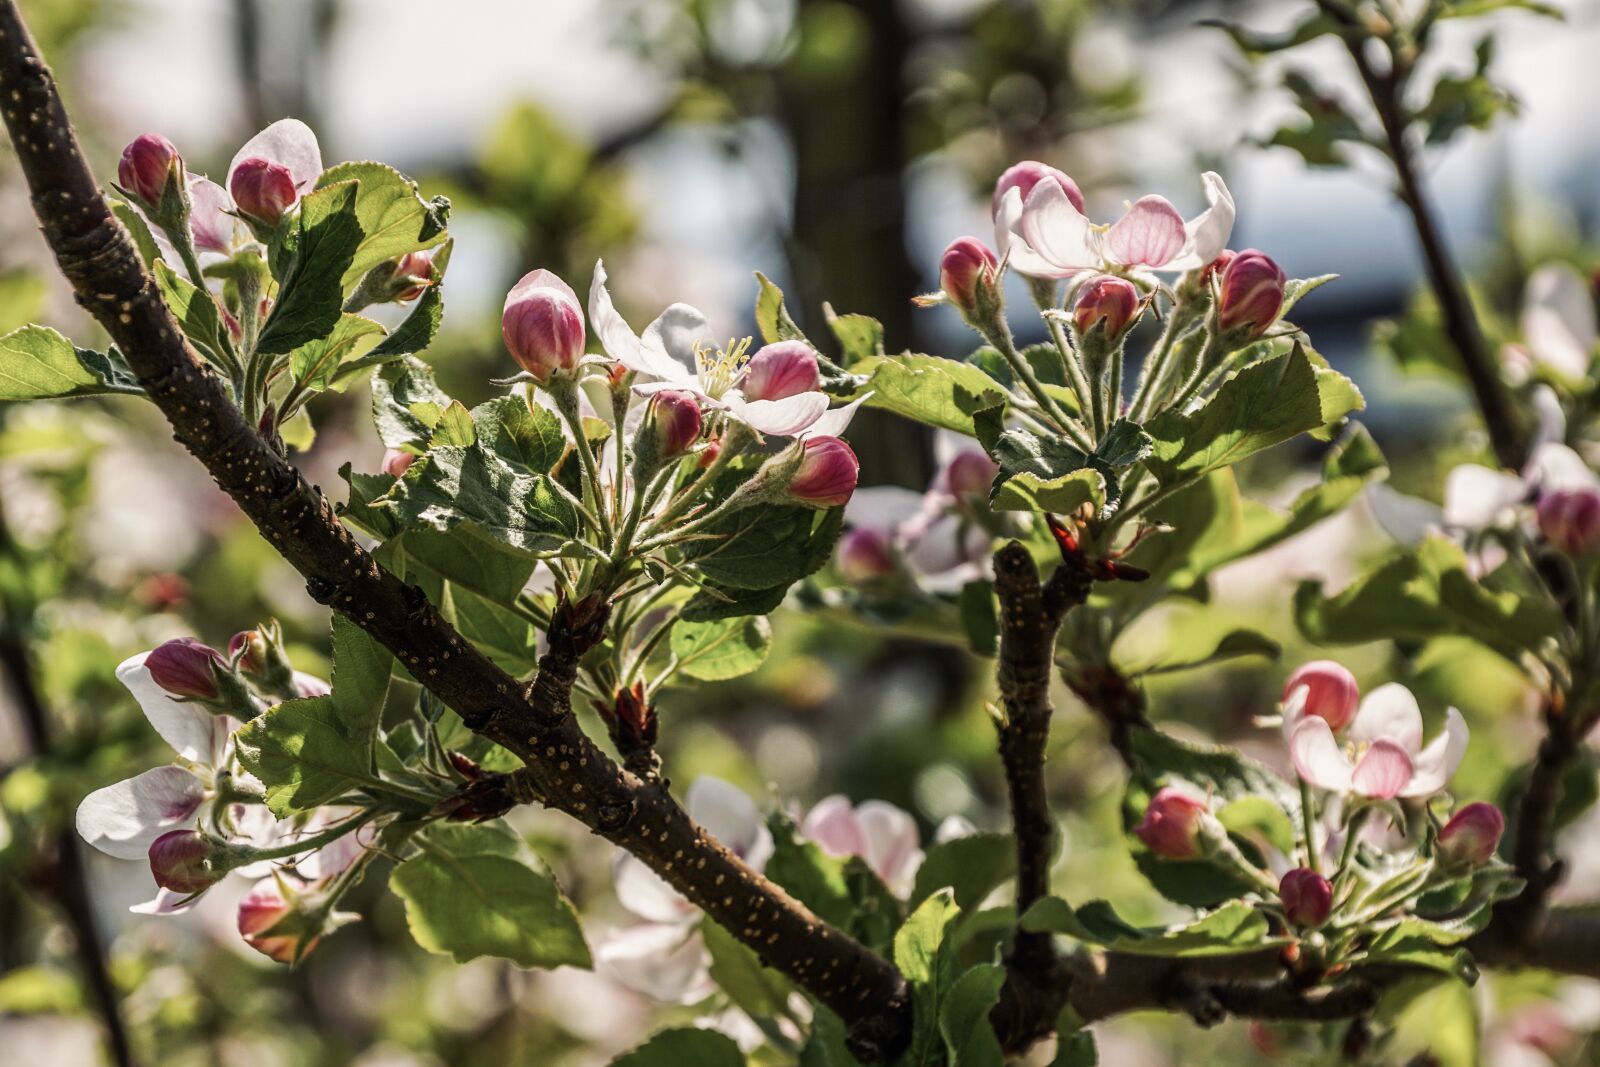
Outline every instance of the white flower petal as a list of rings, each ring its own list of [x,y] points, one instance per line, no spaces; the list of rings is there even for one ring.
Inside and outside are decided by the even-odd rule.
[[[760,809],[746,793],[726,781],[706,774],[696,779],[686,792],[685,806],[687,814],[754,869],[761,872],[775,847]]]
[[[773,436],[794,436],[809,430],[827,412],[829,400],[826,394],[819,392],[807,392],[777,400],[746,400],[736,393],[731,392],[723,398],[730,414],[761,434]]]
[[[296,185],[303,192],[309,189],[324,169],[318,143],[314,133],[302,120],[285,118],[271,124],[249,140],[236,154],[229,166],[228,175],[230,182],[234,171],[244,159],[258,157],[282,164],[288,168]]]
[[[808,811],[800,825],[800,833],[828,853],[837,857],[864,856],[867,848],[866,837],[849,798],[842,794],[834,794],[820,800]]]
[[[911,880],[923,858],[918,827],[911,815],[894,805],[878,800],[867,800],[856,808],[856,818],[865,841],[864,858],[885,884],[898,893],[909,890]]]
[[[149,901],[134,905],[129,908],[130,912],[149,915],[167,915],[186,911],[198,904],[201,897],[176,892],[163,888],[158,888],[156,896]]]
[[[157,684],[144,664],[150,652],[143,652],[123,661],[116,670],[116,676],[132,694],[153,727],[181,758],[194,763],[210,766],[218,746],[217,734],[227,735],[217,718],[205,706],[195,702],[179,702]]]
[[[799,435],[803,438],[817,436],[842,436],[852,421],[859,407],[873,395],[869,392],[845,405],[827,410]]]
[[[1443,788],[1459,766],[1468,745],[1470,732],[1464,719],[1458,710],[1452,707],[1447,709],[1444,730],[1414,759],[1415,769],[1410,784],[1401,792],[1400,796],[1413,797],[1429,795]]]
[[[77,832],[88,844],[114,857],[131,860],[145,858],[152,842],[164,833],[193,825],[196,814],[206,796],[205,786],[195,775],[178,766],[162,766],[90,793],[78,807],[76,817]]]
[[[714,988],[709,976],[709,955],[697,928],[691,924],[668,925],[646,924],[615,932],[596,947],[595,956],[601,968],[625,986],[661,1002],[688,1004],[704,999]]]
[[[1110,259],[1123,265],[1163,268],[1183,251],[1187,237],[1183,219],[1169,201],[1157,195],[1146,195],[1133,204],[1120,220],[1112,225],[1105,238],[1105,247]]]
[[[1421,749],[1423,730],[1422,718],[1416,698],[1405,686],[1398,683],[1388,683],[1375,689],[1362,698],[1356,715],[1349,728],[1349,736],[1352,741],[1370,743],[1385,739],[1400,745],[1408,755],[1414,757]]]
[[[1542,490],[1583,490],[1600,488],[1600,479],[1578,453],[1564,444],[1549,443],[1538,446],[1524,471],[1526,481]]]
[[[674,303],[664,310],[646,329],[641,337],[641,345],[647,350],[675,361],[692,377],[697,376],[696,346],[716,347],[717,340],[704,314],[693,306],[682,303]]]
[[[1075,208],[1058,182],[1040,181],[1026,199],[1017,230],[1030,251],[1035,254],[1040,262],[1032,262],[1015,247],[1011,249],[1011,265],[1023,273],[1043,277],[1065,277],[1083,270],[1098,269],[1102,263],[1099,239],[1089,220]]]
[[[865,488],[858,488],[846,505],[845,520],[849,526],[875,530],[893,536],[901,526],[918,516],[924,507],[925,495],[900,486],[877,486]]]
[[[602,261],[597,261],[591,286],[589,302],[589,314],[591,325],[607,354],[630,369],[672,381],[692,382],[695,378],[691,371],[667,357],[657,348],[647,349],[620,314],[616,310],[606,287],[607,276]]]
[[[630,853],[619,850],[613,861],[613,881],[616,894],[623,907],[640,918],[657,923],[680,923],[692,917],[695,909],[688,901],[645,864]]]
[[[1564,263],[1548,263],[1536,269],[1527,281],[1521,323],[1524,340],[1534,359],[1570,379],[1582,379],[1587,372],[1597,340],[1596,315],[1588,280],[1573,267]]]
[[[1183,251],[1164,266],[1168,270],[1190,270],[1205,266],[1217,258],[1226,248],[1236,216],[1235,203],[1221,176],[1208,170],[1202,176],[1209,207],[1185,224],[1187,238]]]
[[[1361,757],[1354,769],[1351,779],[1352,789],[1362,796],[1387,799],[1400,795],[1412,778],[1414,765],[1411,755],[1400,745],[1390,740],[1380,740],[1371,745]]]
[[[1506,509],[1514,507],[1528,496],[1528,485],[1516,475],[1473,464],[1463,464],[1455,467],[1447,474],[1444,490],[1443,521],[1447,526],[1476,530],[1494,525],[1501,520]]]
[[[1304,718],[1295,730],[1290,740],[1291,759],[1296,773],[1310,785],[1332,792],[1342,793],[1350,790],[1352,769],[1325,719],[1315,716]]]

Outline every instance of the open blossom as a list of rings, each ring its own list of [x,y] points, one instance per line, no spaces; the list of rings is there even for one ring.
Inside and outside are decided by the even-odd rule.
[[[1106,227],[1091,223],[1057,182],[1038,181],[1024,201],[1016,189],[1005,192],[996,225],[1010,231],[1008,254],[1011,265],[1026,275],[1042,278],[1066,278],[1085,271],[1130,269],[1139,270],[1186,271],[1209,265],[1225,248],[1235,219],[1234,201],[1220,176],[1210,171],[1202,175],[1209,207],[1187,223],[1172,204],[1160,196],[1148,195],[1135,202],[1118,221]]]
[[[843,433],[864,397],[830,411],[828,395],[815,388],[789,393],[795,370],[790,356],[774,357],[786,367],[756,368],[755,389],[782,382],[782,396],[763,398],[746,393],[746,374],[755,359],[747,358],[749,339],[718,345],[702,312],[686,304],[672,304],[638,336],[616,310],[606,287],[607,276],[602,263],[597,263],[590,293],[589,311],[591,323],[608,356],[645,378],[633,387],[638,394],[649,395],[662,390],[683,390],[695,395],[704,411],[720,411],[763,435],[786,437],[836,437]]]
[[[521,368],[539,382],[547,382],[556,373],[569,374],[577,368],[584,355],[586,338],[581,305],[574,291],[560,278],[549,270],[537,269],[524,275],[508,293],[503,307],[502,332],[506,347]]]
[[[997,181],[992,197],[991,214],[998,217],[1007,194],[1013,189],[1017,191],[1019,200],[1025,201],[1036,185],[1045,180],[1056,182],[1075,208],[1082,213],[1085,203],[1081,190],[1075,181],[1063,171],[1038,161],[1026,160],[1013,165],[1003,172]]]
[[[789,340],[766,345],[752,356],[746,364],[739,385],[744,396],[750,400],[779,400],[820,390],[820,370],[815,351],[805,341]]]
[[[613,933],[595,952],[597,962],[622,983],[657,1000],[670,1003],[692,1003],[702,999],[714,989],[709,976],[709,956],[698,929],[700,912],[645,864],[630,853],[619,851],[613,864],[613,880],[619,903],[643,922]],[[758,807],[744,792],[716,777],[702,776],[689,786],[684,801],[687,813],[756,872],[763,871],[775,847]]]
[[[801,834],[835,857],[860,857],[892,892],[902,896],[910,891],[914,877],[924,858],[916,821],[903,810],[884,801],[869,800],[855,806],[844,795],[832,795],[818,802],[805,816],[800,825]]]
[[[1447,709],[1444,731],[1424,748],[1422,716],[1415,697],[1402,685],[1390,682],[1364,697],[1341,743],[1327,720],[1304,711],[1306,688],[1298,689],[1285,705],[1283,729],[1296,773],[1308,783],[1323,790],[1378,798],[1429,796],[1443,787],[1459,765],[1467,747],[1469,730],[1458,710]]]
[[[1521,317],[1521,330],[1524,344],[1520,349],[1533,363],[1569,380],[1581,380],[1588,372],[1600,334],[1593,297],[1587,280],[1576,268],[1564,263],[1547,263],[1534,270],[1528,279],[1524,293]]]

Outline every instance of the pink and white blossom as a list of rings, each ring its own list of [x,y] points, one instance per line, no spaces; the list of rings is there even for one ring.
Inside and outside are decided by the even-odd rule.
[[[1521,324],[1524,350],[1533,363],[1569,380],[1582,380],[1588,372],[1600,334],[1597,324],[1594,300],[1588,281],[1577,269],[1565,263],[1554,262],[1541,265],[1529,277],[1524,291]]]
[[[1422,716],[1415,697],[1402,684],[1390,683],[1375,689],[1364,698],[1341,743],[1326,719],[1305,712],[1306,688],[1297,689],[1284,706],[1283,728],[1295,771],[1308,784],[1333,793],[1352,793],[1369,798],[1426,797],[1442,789],[1460,764],[1468,745],[1469,729],[1458,710],[1447,709],[1444,730],[1424,748]]]
[[[884,801],[869,800],[855,806],[845,795],[837,794],[825,798],[812,807],[800,823],[801,834],[821,847],[825,852],[837,857],[860,857],[895,895],[905,896],[911,890],[914,877],[924,858],[920,845],[920,836],[915,820],[906,811]]]

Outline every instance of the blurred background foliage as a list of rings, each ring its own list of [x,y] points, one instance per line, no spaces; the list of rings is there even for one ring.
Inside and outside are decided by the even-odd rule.
[[[447,392],[473,405],[509,370],[496,327],[502,293],[526,269],[547,266],[584,291],[598,256],[636,323],[675,299],[699,304],[730,334],[752,333],[753,269],[777,279],[802,326],[820,322],[823,304],[880,318],[889,347],[961,356],[974,346],[948,311],[914,312],[909,296],[936,287],[937,250],[961,231],[987,235],[992,180],[1014,160],[1037,157],[1067,169],[1099,206],[1155,189],[1193,208],[1203,165],[1223,170],[1241,206],[1235,245],[1266,248],[1294,275],[1343,272],[1296,313],[1326,356],[1359,380],[1396,486],[1435,500],[1450,463],[1480,455],[1428,298],[1414,296],[1418,259],[1380,168],[1311,169],[1289,149],[1264,147],[1296,111],[1272,62],[1249,67],[1203,19],[1220,15],[1280,27],[1291,5],[1129,0],[486,0],[443,10],[362,0],[30,0],[23,7],[60,76],[100,174],[110,174],[122,143],[149,128],[174,138],[195,171],[219,173],[235,145],[271,119],[294,113],[317,127],[328,159],[384,158],[455,202],[446,330],[429,355]],[[232,935],[229,901],[217,898],[178,922],[128,914],[150,889],[146,871],[81,852],[70,819],[83,794],[153,763],[157,740],[112,674],[121,658],[189,633],[216,645],[265,616],[282,620],[300,668],[325,669],[325,615],[143,404],[113,400],[0,410],[0,916],[0,1060],[70,1066],[103,1062],[102,999],[120,995],[132,1052],[140,1063],[392,1067],[474,1063],[603,1064],[672,1014],[591,973],[528,973],[485,960],[460,968],[414,947],[396,901],[372,878],[357,900],[365,917],[291,972],[257,958]],[[1003,791],[987,714],[988,665],[956,650],[789,611],[764,669],[744,680],[673,695],[663,707],[663,758],[678,785],[715,773],[772,802],[808,804],[831,792],[892,800],[930,829],[951,814],[1000,827]],[[1599,194],[1596,131],[1578,121],[1595,76],[1596,5],[1573,3],[1565,25],[1497,22],[1502,67],[1527,112],[1434,158],[1434,181],[1495,342],[1510,340],[1527,269],[1554,255],[1590,268]],[[1272,733],[1255,729],[1289,666],[1316,653],[1295,639],[1288,593],[1305,576],[1340,585],[1387,542],[1369,501],[1218,577],[1206,611],[1283,637],[1284,665],[1255,660],[1150,682],[1154,718],[1274,758]],[[1509,666],[1460,639],[1348,650],[1362,680],[1405,680],[1433,716],[1455,703],[1475,730],[1460,792],[1492,798],[1537,743],[1530,696]],[[1121,774],[1096,723],[1062,690],[1049,775],[1066,831],[1057,884],[1112,898],[1135,920],[1161,917],[1124,848],[1117,809]],[[1530,975],[1394,997],[1384,1010],[1410,1019],[1411,1043],[1441,1064],[1596,1062],[1585,1034],[1554,1043],[1546,1060],[1508,1060],[1531,1012],[1593,992]],[[0,155],[0,331],[34,318],[91,336],[45,257],[12,158]],[[1293,1057],[1303,1035],[1231,1024],[1204,1034],[1170,1017],[1130,1017],[1104,1029],[1101,1062],[1133,1066]],[[519,815],[598,932],[622,920],[610,895],[610,848],[531,810]],[[375,470],[380,452],[361,395],[328,395],[315,412],[319,435],[303,462],[312,481],[334,486],[339,463]],[[876,413],[852,429],[867,483],[923,487],[932,471],[932,445],[907,423]],[[1315,478],[1315,452],[1279,449],[1250,468],[1251,491],[1280,502]],[[1158,645],[1194,622],[1165,610],[1129,637],[1131,648]],[[1335,85],[1350,82],[1334,53],[1295,55]],[[109,970],[97,976],[91,938],[103,938]]]

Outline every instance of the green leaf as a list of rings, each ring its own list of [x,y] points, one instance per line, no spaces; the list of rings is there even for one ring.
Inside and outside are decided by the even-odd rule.
[[[371,739],[351,734],[338,704],[332,695],[281,702],[244,726],[234,735],[239,761],[265,785],[267,806],[279,819],[324,805],[370,778]]]
[[[1006,976],[1004,967],[997,964],[981,964],[965,972],[952,984],[941,1008],[939,1027],[947,1048],[949,1067],[1003,1067],[1005,1056],[987,1016],[998,1000]]]
[[[347,381],[368,368],[393,362],[401,357],[426,350],[432,343],[442,322],[443,314],[442,281],[454,246],[451,238],[433,255],[430,267],[431,283],[417,300],[412,310],[399,326],[365,355],[342,364],[334,380],[334,387],[342,389]]]
[[[1379,935],[1366,950],[1365,956],[1367,961],[1426,968],[1440,972],[1470,984],[1477,980],[1477,968],[1470,954],[1466,950],[1439,945],[1427,935],[1420,933],[1412,926],[1402,923]]]
[[[60,399],[114,392],[134,391],[131,377],[118,374],[105,355],[75,348],[60,332],[43,326],[27,325],[0,338],[0,400]]]
[[[959,912],[949,891],[941,891],[928,898],[906,920],[894,937],[894,961],[911,988],[913,1005],[913,1032],[910,1046],[896,1062],[897,1067],[923,1067],[937,1062],[942,1051],[939,1027],[945,999],[954,980],[954,963],[952,947],[945,935]]]
[[[980,833],[950,840],[929,848],[917,873],[908,905],[914,910],[939,889],[951,888],[954,902],[963,913],[976,911],[987,896],[1014,875],[1016,865],[1015,842],[1010,834]]]
[[[394,662],[393,656],[373,638],[341,614],[334,613],[332,624],[333,674],[331,679],[332,696],[345,731],[350,737],[364,740],[369,747],[376,738],[389,688]]]
[[[1209,639],[1203,647],[1192,645],[1187,627],[1176,627],[1173,634],[1173,642],[1166,649],[1161,659],[1142,666],[1125,668],[1124,673],[1131,678],[1142,676],[1179,672],[1243,657],[1259,656],[1276,660],[1281,650],[1279,643],[1257,631],[1245,628],[1233,629],[1219,636],[1201,631],[1201,636]]]
[[[1252,56],[1265,55],[1294,48],[1328,34],[1338,33],[1339,24],[1331,15],[1319,11],[1307,15],[1291,28],[1282,32],[1269,34],[1256,32],[1239,25],[1218,20],[1202,20],[1201,25],[1218,28],[1227,33],[1241,50]]]
[[[111,204],[111,212],[123,225],[134,242],[143,263],[148,267],[152,266],[161,255],[161,251],[145,218],[132,205],[120,200],[112,199]]]
[[[988,451],[1000,469],[990,494],[992,506],[1000,510],[1046,511],[1069,515],[1085,503],[1092,503],[1098,512],[1117,500],[1119,484],[1111,467],[1099,457],[1086,454],[1061,438],[1036,434],[1026,429],[1013,429],[1002,432]]]
[[[446,604],[441,606],[441,611],[463,636],[499,666],[511,673],[520,676],[530,674],[537,665],[539,632],[527,618],[473,591],[469,587],[451,583],[445,589]]]
[[[476,430],[469,411],[458,401],[452,400],[441,414],[429,440],[429,449],[451,446],[461,448],[468,448],[475,444],[477,439]]]
[[[781,812],[774,812],[767,820],[774,843],[774,851],[764,872],[767,877],[792,895],[825,921],[842,928],[848,926],[854,909],[842,861],[823,852],[816,844],[799,838],[793,820]]]
[[[1286,811],[1276,802],[1260,796],[1244,796],[1227,803],[1217,813],[1218,820],[1230,833],[1244,837],[1259,836],[1284,855],[1292,855],[1295,844],[1295,830]]]
[[[703,528],[704,537],[687,542],[683,549],[686,560],[694,565],[704,577],[717,586],[745,590],[766,590],[789,585],[825,566],[843,526],[843,508],[822,511],[796,506],[765,504],[740,509]]]
[[[686,1027],[659,1032],[644,1044],[612,1061],[611,1067],[744,1067],[746,1060],[734,1041],[721,1033],[706,1029]]]
[[[998,643],[997,607],[992,582],[986,579],[977,579],[964,584],[958,596],[959,615],[970,649],[975,655],[991,657],[996,654]]]
[[[1058,897],[1046,897],[1029,908],[1020,921],[1024,930],[1055,933],[1131,954],[1178,957],[1219,956],[1252,952],[1266,946],[1289,943],[1290,938],[1272,938],[1266,916],[1242,901],[1233,901],[1192,922],[1154,930],[1137,930],[1118,920],[1103,902],[1094,902],[1076,910]],[[1105,913],[1091,921],[1090,913]]]
[[[571,506],[554,489],[548,476],[518,472],[478,442],[470,447],[448,446],[433,449],[413,463],[380,504],[406,526],[425,526],[445,533],[466,526],[502,544],[529,554],[549,554],[557,551],[577,534],[578,518]]]
[[[789,587],[787,583],[762,589],[746,590],[718,586],[714,583],[708,583],[681,610],[679,617],[683,621],[701,622],[745,616],[770,614],[783,603]]]
[[[864,314],[853,314],[837,315],[825,306],[828,324],[840,346],[844,367],[849,368],[866,359],[884,356],[884,328],[878,320]]]
[[[220,364],[220,334],[223,327],[217,303],[210,292],[199,289],[170,269],[164,261],[157,260],[152,269],[159,292],[185,335],[214,364]]]
[[[1284,286],[1284,296],[1279,311],[1279,317],[1284,319],[1295,305],[1309,293],[1338,278],[1338,274],[1326,274],[1304,279],[1289,279]]]
[[[386,447],[398,449],[408,447],[419,454],[425,450],[439,419],[452,400],[437,386],[431,367],[414,357],[408,356],[383,368],[372,381],[372,411],[379,437]]]
[[[1146,427],[1154,441],[1154,451],[1147,463],[1163,484],[1171,484],[1229,466],[1257,452],[1333,422],[1361,406],[1360,394],[1341,374],[1314,366],[1298,342],[1290,353],[1248,365],[1226,381],[1197,411],[1187,414],[1172,410],[1162,413]]]
[[[979,410],[1005,404],[1005,391],[979,367],[935,356],[907,352],[896,356],[870,357],[852,366],[853,373],[871,376],[856,395],[872,392],[866,406],[890,411],[918,422],[972,436],[977,436],[971,416]]]
[[[1443,1067],[1479,1067],[1479,1021],[1476,1008],[1477,998],[1464,982],[1428,976],[1404,978],[1385,989],[1375,1015],[1378,1024],[1392,1030],[1385,1048],[1385,1060],[1395,1063],[1425,1062]]]
[[[1056,1054],[1051,1063],[1051,1067],[1098,1067],[1098,1053],[1093,1034],[1078,1027],[1065,1026],[1058,1022],[1057,1029],[1058,1046]],[[1070,1007],[1063,1014],[1071,1014]]]
[[[311,340],[294,349],[289,356],[290,375],[301,388],[320,391],[330,387],[347,363],[361,359],[384,334],[384,328],[379,323],[359,315],[342,313],[328,335]]]
[[[260,353],[284,354],[331,333],[340,317],[343,295],[340,280],[349,267],[364,234],[356,212],[358,189],[355,182],[344,182],[315,190],[302,198],[299,210],[288,217],[269,250],[269,265],[281,288],[256,346]]]
[[[756,953],[735,938],[715,922],[708,918],[701,921],[700,930],[710,957],[710,974],[717,985],[741,1010],[755,1018],[784,1014],[793,987],[782,974],[764,965]]]
[[[483,956],[506,958],[524,967],[591,966],[591,958],[574,910],[541,862],[520,850],[510,854],[503,833],[472,833],[477,827],[449,827],[445,834],[433,827],[413,839],[421,851],[401,863],[391,875],[390,887],[404,903],[411,934],[424,949],[464,962]]]
[[[353,209],[362,231],[361,240],[341,278],[341,290],[349,292],[369,270],[387,261],[438,244],[445,223],[436,206],[421,199],[417,184],[385,164],[367,161],[342,163],[329,168],[317,179],[316,190],[323,190],[351,181],[359,183]]]
[[[531,407],[521,395],[496,398],[471,410],[471,421],[476,439],[497,457],[513,467],[530,474],[548,474],[565,455],[568,445],[559,416],[541,407]]]
[[[772,638],[770,623],[763,616],[749,616],[701,623],[679,620],[673,624],[670,645],[681,673],[703,681],[722,681],[742,676],[758,669],[770,650]]]
[[[807,340],[786,309],[783,292],[760,272],[756,272],[759,290],[755,312],[758,329],[764,342],[770,344],[782,340]]]
[[[1476,45],[1476,68],[1466,76],[1444,75],[1438,79],[1427,102],[1415,115],[1424,128],[1428,145],[1445,144],[1464,129],[1486,130],[1501,114],[1516,115],[1519,109],[1516,97],[1490,80],[1488,70],[1493,61],[1494,37],[1486,34]]]

